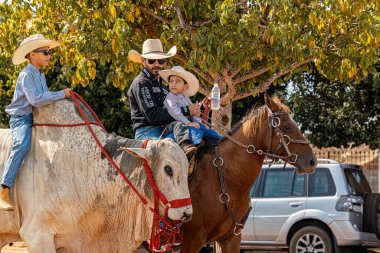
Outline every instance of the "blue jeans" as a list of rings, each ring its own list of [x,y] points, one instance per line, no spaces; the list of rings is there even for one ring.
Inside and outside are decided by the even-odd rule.
[[[199,129],[195,127],[190,126],[189,128],[190,130],[190,135],[192,144],[196,145],[200,143],[202,140],[203,139],[206,141],[217,141],[223,137],[214,130],[209,128],[206,128],[203,124],[199,124],[200,126],[200,128]]]
[[[9,157],[6,163],[2,178],[1,184],[10,187],[12,187],[22,163],[24,158],[28,151],[30,147],[32,130],[33,120],[32,113],[27,115],[18,116],[16,115],[12,115],[9,123],[13,139],[13,146]]]
[[[161,135],[162,137],[163,138],[172,138],[176,143],[180,144],[185,141],[190,141],[190,135],[188,127],[182,123],[177,121],[174,121],[163,127],[159,126],[149,126],[141,127],[135,130],[135,139],[139,140],[143,140],[149,138],[153,140],[159,139]]]
[[[135,130],[135,139],[138,140],[144,140],[150,138],[148,139],[156,140],[161,136],[163,129],[162,127],[158,126],[148,126],[144,127],[141,127]]]

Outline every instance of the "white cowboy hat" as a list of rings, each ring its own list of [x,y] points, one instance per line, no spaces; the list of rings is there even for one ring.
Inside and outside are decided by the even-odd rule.
[[[28,37],[22,41],[20,45],[15,51],[12,58],[12,62],[14,65],[18,65],[28,60],[24,57],[28,54],[34,50],[35,50],[42,47],[49,47],[49,49],[59,46],[61,43],[57,41],[46,39],[43,35],[39,34],[35,34]]]
[[[196,76],[190,72],[187,71],[180,66],[174,66],[170,69],[164,70],[159,71],[159,75],[165,80],[165,82],[169,83],[168,79],[169,79],[170,76],[175,75],[180,77],[185,80],[189,87],[185,90],[184,94],[190,97],[196,94],[199,88],[199,82]]]
[[[175,55],[177,51],[177,50],[176,46],[174,46],[166,53],[163,52],[163,47],[161,41],[158,39],[147,39],[143,44],[142,50],[142,54],[141,54],[134,50],[130,50],[128,53],[128,57],[131,61],[139,63],[141,63],[141,57],[148,59],[164,59],[169,58]]]

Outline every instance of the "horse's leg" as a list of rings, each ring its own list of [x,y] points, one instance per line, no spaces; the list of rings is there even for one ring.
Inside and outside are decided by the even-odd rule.
[[[202,247],[205,243],[202,239],[202,237],[201,236],[193,235],[185,235],[184,233],[184,240],[182,244],[181,243],[181,248],[180,252],[183,253],[198,253],[202,248]]]
[[[230,238],[222,241],[218,241],[218,243],[220,246],[223,253],[239,253],[240,251],[241,234],[237,236],[233,236]]]

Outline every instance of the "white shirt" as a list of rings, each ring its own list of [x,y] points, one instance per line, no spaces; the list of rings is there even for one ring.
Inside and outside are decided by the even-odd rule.
[[[177,121],[179,121],[187,125],[191,122],[186,116],[184,116],[182,112],[180,107],[184,107],[189,105],[192,104],[190,98],[182,94],[174,94],[170,92],[169,92],[166,97],[164,103],[164,105],[167,109],[170,115]],[[195,116],[191,116],[193,121],[198,123],[202,123],[201,119]]]

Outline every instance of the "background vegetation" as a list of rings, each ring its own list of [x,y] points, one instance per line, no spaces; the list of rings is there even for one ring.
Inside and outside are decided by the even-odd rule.
[[[378,131],[375,126],[362,133],[362,128],[354,127],[372,119],[378,124],[378,110],[370,111],[362,108],[352,113],[366,101],[349,107],[350,117],[343,120],[350,126],[346,135],[342,134],[343,128],[328,134],[336,136],[327,141],[323,141],[325,134],[320,129],[335,129],[334,124],[342,119],[337,117],[330,107],[306,102],[317,98],[305,96],[309,93],[328,92],[319,94],[335,102],[335,111],[359,96],[345,94],[352,90],[359,92],[366,83],[376,89],[371,82],[376,79],[377,73],[375,64],[378,60],[378,50],[380,43],[380,7],[376,0],[275,0],[252,1],[224,0],[187,1],[175,0],[142,1],[88,0],[15,0],[0,4],[0,121],[4,124],[8,120],[2,109],[10,102],[18,72],[25,66],[12,66],[11,61],[12,53],[24,38],[34,33],[41,33],[50,38],[59,39],[63,44],[55,54],[55,63],[46,71],[52,89],[69,86],[79,92],[94,108],[109,130],[131,137],[128,101],[125,94],[134,76],[140,71],[141,65],[128,61],[127,54],[130,49],[141,51],[142,42],[148,38],[161,38],[166,51],[173,45],[178,46],[178,55],[169,61],[169,65],[181,65],[194,72],[201,81],[200,96],[208,94],[214,82],[219,83],[223,92],[222,109],[213,115],[215,120],[221,120],[228,126],[245,111],[247,104],[260,103],[259,94],[270,88],[270,93],[283,90],[285,85],[291,80],[296,94],[289,96],[296,113],[297,120],[317,145],[345,145],[350,142],[369,141],[368,137],[356,138]],[[322,80],[325,85],[323,89],[319,88]],[[363,112],[361,117],[354,113]]]

